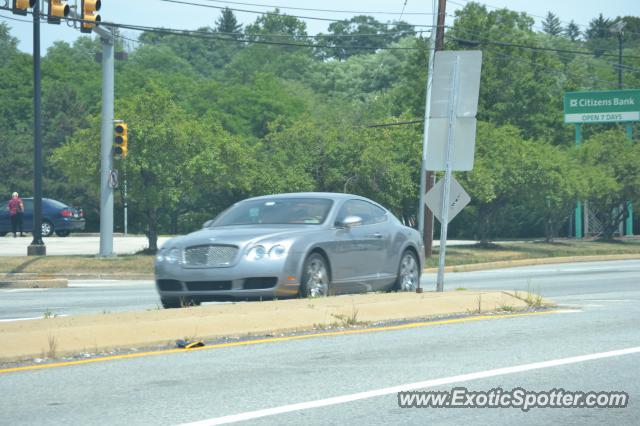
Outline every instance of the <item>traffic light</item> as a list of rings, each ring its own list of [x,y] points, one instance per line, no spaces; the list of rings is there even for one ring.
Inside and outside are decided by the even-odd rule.
[[[59,24],[61,18],[66,17],[69,13],[70,9],[66,1],[58,0],[49,0],[49,4],[47,16],[47,23]]]
[[[91,33],[93,28],[98,25],[101,20],[100,14],[96,13],[100,10],[101,6],[101,0],[81,0],[81,9],[82,11],[81,16],[83,21],[81,24],[81,32],[86,33]]]
[[[27,9],[32,8],[35,6],[36,0],[12,0],[12,11],[14,14],[26,16],[27,14]]]
[[[119,159],[123,159],[127,156],[128,152],[128,137],[127,133],[128,127],[126,123],[117,123],[115,126],[115,132],[113,152],[114,157]]]

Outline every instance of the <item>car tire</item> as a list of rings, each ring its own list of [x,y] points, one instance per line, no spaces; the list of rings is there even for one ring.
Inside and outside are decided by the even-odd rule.
[[[54,232],[54,228],[53,224],[49,221],[45,219],[46,220],[42,220],[41,228],[42,230],[42,236],[45,237],[50,237]]]
[[[183,299],[179,297],[160,296],[160,300],[163,307],[163,308],[168,309],[180,308],[184,306]]]
[[[57,230],[59,231],[55,231],[56,235],[60,237],[66,237],[70,235],[70,231],[68,230]]]
[[[329,265],[326,259],[320,253],[314,252],[307,257],[304,263],[302,274],[300,289],[300,296],[310,298],[317,297],[324,297],[329,295],[331,279]]]
[[[401,256],[398,268],[398,273],[395,285],[393,289],[396,291],[407,292],[416,290],[419,282],[420,276],[419,262],[415,253],[411,250],[405,250]]]

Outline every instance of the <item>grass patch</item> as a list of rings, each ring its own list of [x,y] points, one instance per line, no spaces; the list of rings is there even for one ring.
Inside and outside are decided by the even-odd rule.
[[[447,247],[446,265],[450,266],[516,260],[561,257],[573,257],[603,255],[632,254],[640,254],[640,240],[618,240],[613,242],[591,241],[580,241],[570,240],[552,243],[540,242],[507,242],[493,245],[489,248],[478,245],[468,246],[453,246]],[[438,251],[437,247],[433,249],[434,255],[426,260],[426,268],[434,268],[438,266]]]
[[[4,256],[0,257],[0,273],[35,273],[43,275],[52,274],[85,274],[89,275],[112,274],[153,274],[154,256],[128,255],[109,258],[105,258],[82,256],[46,256],[34,257],[20,256],[12,257]]]
[[[539,242],[506,242],[485,247],[477,245],[471,246],[452,246],[447,248],[446,266],[452,266],[513,260],[561,257],[574,257],[600,255],[629,254],[640,254],[640,239],[624,239],[613,242],[567,240],[553,243]],[[93,256],[44,256],[38,257],[16,256],[0,256],[0,274],[13,273],[34,273],[42,275],[85,275],[92,276],[120,274],[125,275],[153,275],[154,256],[137,254],[105,258]],[[426,260],[426,268],[438,267],[438,250],[434,247],[434,255]]]

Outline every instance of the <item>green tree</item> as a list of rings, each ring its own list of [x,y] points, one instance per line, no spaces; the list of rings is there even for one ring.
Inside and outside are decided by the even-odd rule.
[[[220,17],[216,20],[216,24],[215,31],[217,32],[231,34],[239,33],[242,29],[242,25],[238,23],[238,22],[232,10],[227,7],[221,11]]]
[[[584,165],[584,179],[588,190],[586,194],[590,208],[596,211],[603,226],[603,238],[612,239],[619,226],[627,217],[627,209],[621,207],[626,206],[627,200],[640,200],[640,145],[630,143],[623,132],[618,130],[611,130],[595,134],[581,146],[575,149],[575,154],[580,163]]]
[[[458,175],[461,183],[471,195],[470,213],[476,215],[472,230],[482,244],[488,244],[495,236],[503,222],[504,214],[515,205],[527,206],[525,210],[535,209],[538,220],[552,220],[547,235],[552,237],[558,221],[557,216],[549,217],[552,206],[560,207],[559,216],[566,215],[568,206],[574,200],[577,189],[562,168],[567,167],[557,148],[524,139],[518,129],[512,126],[497,127],[480,121],[478,126],[474,169],[470,172]],[[514,228],[521,227],[526,224],[522,215]],[[551,205],[546,204],[549,198]]]
[[[187,203],[198,196],[197,189],[208,183],[204,179],[211,176],[203,167],[205,159],[209,160],[209,166],[215,168],[216,164],[229,160],[218,156],[220,152],[215,149],[217,139],[228,140],[228,135],[218,127],[210,126],[193,119],[173,101],[170,93],[155,81],[149,81],[146,87],[135,94],[118,102],[117,114],[129,123],[129,154],[126,159],[130,209],[139,213],[140,226],[144,227],[149,243],[149,250],[154,253],[157,249],[157,238],[161,223],[161,216],[178,209],[182,203]],[[93,182],[94,195],[97,191],[99,171],[99,120],[93,118],[91,128],[81,129],[65,144],[56,150],[54,160],[67,175],[82,182]],[[117,168],[123,168],[124,164],[118,163]],[[234,167],[238,165],[230,162],[230,166]]]
[[[405,22],[381,23],[371,16],[359,15],[346,20],[331,23],[328,28],[330,34],[334,36],[320,39],[318,48],[323,58],[336,58],[340,60],[344,60],[354,55],[366,53],[372,53],[397,41],[409,34],[413,34],[413,28]]]
[[[546,34],[553,36],[559,36],[562,32],[562,28],[560,20],[557,15],[553,14],[552,12],[548,12],[545,18],[542,22],[543,30]]]
[[[537,45],[548,41],[548,37],[532,31],[533,19],[527,15],[502,9],[489,12],[485,7],[475,3],[469,3],[466,7],[456,12],[456,20],[453,27],[448,34],[452,49],[469,48],[469,41],[476,41],[483,46],[483,58],[478,115],[479,120],[491,122],[499,126],[509,124],[519,127],[527,137],[538,140],[552,141],[557,144],[565,142],[561,114],[563,85],[565,78],[562,72],[562,63],[554,52],[514,48],[509,44]],[[483,44],[484,40],[503,42],[505,45]]]
[[[573,42],[577,41],[580,37],[581,36],[581,32],[579,27],[573,20],[569,22],[564,30],[564,34]]]
[[[245,32],[252,40],[280,41],[286,40],[293,41],[306,41],[307,37],[306,24],[305,22],[295,17],[280,13],[280,10],[276,8],[273,12],[269,12],[259,16],[253,24],[250,24],[245,27]],[[284,39],[277,35],[285,35],[289,37]]]
[[[598,56],[615,47],[615,42],[614,35],[611,30],[614,23],[611,19],[604,18],[601,12],[598,17],[592,20],[584,33],[585,39],[590,49]]]

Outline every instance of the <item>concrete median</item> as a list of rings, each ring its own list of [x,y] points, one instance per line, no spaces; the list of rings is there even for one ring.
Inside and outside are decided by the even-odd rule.
[[[492,291],[454,291],[442,293],[398,293],[354,295],[309,299],[298,299],[209,305],[179,309],[62,317],[0,323],[0,361],[28,360],[35,358],[52,358],[89,352],[94,353],[120,348],[141,348],[161,345],[174,346],[177,339],[212,339],[224,337],[264,336],[279,333],[299,332],[329,328],[346,328],[388,321],[408,320],[502,311],[509,312],[530,309],[534,300],[536,306],[550,303],[534,295]]]

